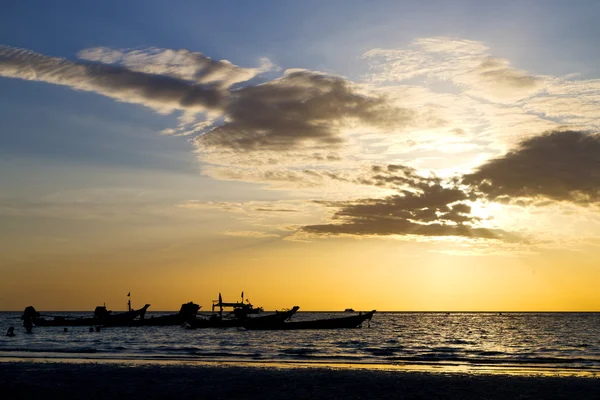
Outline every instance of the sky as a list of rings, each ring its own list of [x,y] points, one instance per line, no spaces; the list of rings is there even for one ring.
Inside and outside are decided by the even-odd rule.
[[[4,7],[0,17],[0,310],[21,310],[32,304],[39,310],[90,310],[104,302],[110,309],[125,309],[129,291],[134,308],[150,302],[152,310],[175,310],[192,299],[207,311],[220,292],[226,302],[238,299],[242,290],[252,303],[270,310],[300,306],[302,310],[493,311],[600,311],[600,96],[599,3],[595,1],[309,1],[196,1],[66,2],[20,1]]]

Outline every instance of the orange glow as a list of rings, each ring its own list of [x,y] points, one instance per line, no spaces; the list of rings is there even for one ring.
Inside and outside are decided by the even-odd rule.
[[[97,257],[50,257],[23,264],[19,268],[3,269],[0,284],[0,303],[3,310],[21,310],[29,304],[41,310],[92,310],[96,305],[106,303],[109,308],[117,310],[126,308],[126,294],[131,290],[134,307],[150,302],[152,310],[177,310],[182,302],[195,301],[208,310],[220,291],[227,300],[237,300],[242,290],[252,303],[270,310],[286,308],[298,305],[304,310],[341,310],[351,307],[357,310],[448,311],[600,311],[600,296],[596,284],[600,281],[599,254],[584,253],[576,257],[566,253],[541,254],[518,257],[492,256],[455,256],[427,251],[430,244],[415,244],[393,241],[332,239],[313,243],[276,242],[263,248],[251,247],[211,256],[208,251],[191,247],[177,253],[147,250],[139,254],[126,255],[119,253]],[[232,248],[239,239],[227,239]]]

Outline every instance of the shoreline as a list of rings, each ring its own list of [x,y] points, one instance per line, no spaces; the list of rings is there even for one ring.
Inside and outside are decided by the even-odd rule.
[[[177,398],[182,399],[212,398],[219,399],[329,399],[333,398],[354,399],[385,399],[389,398],[416,399],[541,399],[595,399],[600,398],[600,379],[591,377],[557,376],[525,376],[459,373],[435,373],[411,371],[330,368],[326,367],[314,368],[291,367],[285,368],[259,366],[218,364],[210,365],[161,363],[151,362],[141,364],[121,362],[100,363],[94,360],[87,362],[60,362],[50,361],[40,362],[3,360],[0,364],[0,392],[8,398],[30,399],[39,398],[96,399],[134,398],[153,399]]]
[[[440,374],[457,374],[525,377],[559,377],[600,378],[600,370],[575,368],[508,365],[499,366],[495,365],[448,363],[431,364],[419,363],[388,364],[382,363],[358,363],[309,361],[293,360],[286,361],[276,360],[240,360],[173,358],[162,357],[150,358],[146,357],[132,358],[88,357],[64,357],[58,356],[44,357],[0,356],[0,365],[4,363],[77,364],[96,364],[142,366],[178,366],[201,367],[225,367],[291,369],[318,369],[341,370],[376,371],[407,373]]]

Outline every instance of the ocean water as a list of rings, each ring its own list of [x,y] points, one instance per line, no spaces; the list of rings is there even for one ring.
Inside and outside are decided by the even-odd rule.
[[[459,367],[467,370],[481,368],[491,371],[513,370],[580,371],[600,373],[600,313],[376,313],[369,325],[358,329],[308,331],[247,331],[242,328],[188,330],[178,326],[156,327],[105,328],[98,332],[89,332],[89,327],[69,327],[65,333],[62,327],[34,327],[33,334],[26,334],[20,319],[21,313],[1,312],[0,317],[0,359],[21,358],[135,360],[164,360],[284,363],[310,365],[353,365],[370,368],[421,367],[434,368]],[[347,313],[299,313],[292,318],[297,320],[347,316]],[[10,325],[15,327],[16,337],[3,336]],[[76,313],[52,313],[56,315],[84,315]],[[162,314],[149,312],[147,316]]]

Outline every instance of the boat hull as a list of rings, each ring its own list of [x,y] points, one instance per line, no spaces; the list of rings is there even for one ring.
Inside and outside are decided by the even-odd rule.
[[[348,329],[360,327],[365,320],[370,320],[376,311],[374,309],[373,311],[363,314],[348,317],[316,320],[290,322],[272,323],[252,325],[250,324],[244,325],[245,328],[251,330],[306,330],[329,329]]]
[[[39,327],[58,327],[81,326],[96,326],[100,325],[106,327],[127,326],[131,325],[132,321],[145,313],[149,305],[147,305],[138,310],[134,310],[118,314],[108,314],[100,317],[76,318],[70,319],[72,318],[54,317],[53,319],[35,318],[32,320],[33,324]]]
[[[142,319],[135,319],[131,321],[130,326],[169,326],[182,325],[187,322],[189,318],[182,316],[178,314],[169,315],[157,317],[153,317]]]
[[[95,318],[77,318],[73,319],[67,318],[56,317],[53,319],[37,318],[33,320],[33,325],[40,327],[60,327],[83,326],[89,326],[98,325],[98,320]]]
[[[289,310],[268,315],[250,318],[240,319],[233,319],[225,320],[216,318],[202,319],[196,319],[188,321],[188,327],[192,329],[205,328],[225,328],[249,326],[256,326],[266,324],[275,324],[282,323],[296,313],[299,308],[300,307],[296,306]]]

